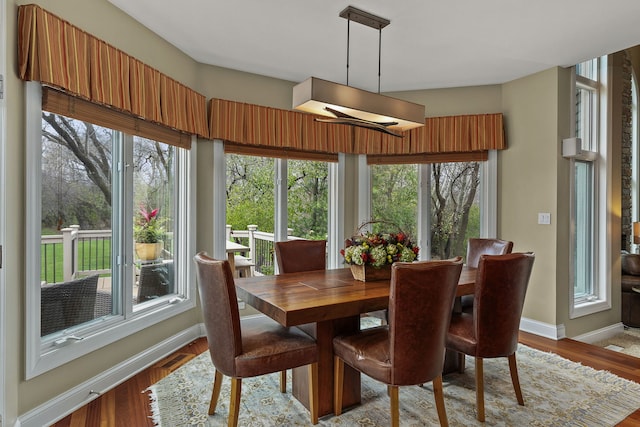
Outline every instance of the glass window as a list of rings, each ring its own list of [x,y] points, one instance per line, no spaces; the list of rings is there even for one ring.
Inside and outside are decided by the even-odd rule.
[[[288,175],[287,197],[288,219],[288,227],[292,236],[315,240],[327,239],[328,205],[328,166],[327,162],[299,160],[288,160]]]
[[[584,62],[575,66],[575,135],[582,140],[582,151],[590,152],[590,156],[571,159],[571,260],[572,292],[570,298],[570,317],[573,318],[595,312],[610,307],[607,288],[609,280],[601,275],[608,270],[602,266],[605,257],[601,256],[601,248],[599,243],[607,240],[598,238],[606,231],[606,202],[607,192],[603,182],[598,179],[606,167],[607,150],[602,151],[605,146],[602,114],[605,95],[602,89],[606,82],[606,56]]]
[[[469,237],[476,237],[480,235],[480,162],[455,162],[453,163],[439,163],[428,165],[428,185],[423,185],[423,190],[429,199],[428,208],[429,227],[427,239],[420,239],[431,247],[428,256],[422,255],[422,259],[443,259],[466,254],[466,243]],[[372,218],[393,222],[416,240],[420,230],[417,229],[418,217],[426,214],[419,209],[419,165],[372,165]],[[387,225],[383,224],[374,224],[374,231],[380,231]]]
[[[275,270],[274,263],[275,215],[287,215],[288,238],[327,239],[328,217],[328,175],[329,171],[328,162],[300,160],[284,160],[262,157],[231,154],[226,154],[226,187],[227,195],[226,218],[230,233],[229,238],[251,249],[246,252],[238,252],[235,256],[248,257],[254,265],[254,274],[273,274]],[[278,187],[275,180],[280,181],[276,176],[278,165],[287,172],[282,181],[286,194],[279,206],[276,206]]]
[[[35,172],[27,177],[29,208],[28,250],[39,269],[28,269],[27,307],[28,355],[27,377],[32,377],[192,307],[193,284],[187,278],[192,275],[188,256],[191,243],[187,214],[189,204],[187,176],[190,170],[190,152],[164,143],[130,135],[89,122],[34,108],[41,117],[28,116],[28,135],[38,135],[40,143],[28,142],[28,167]],[[40,103],[39,85],[28,84],[27,104]]]
[[[387,232],[402,231],[417,239],[418,189],[418,169],[416,164],[402,164],[398,165],[371,165],[371,206],[372,218],[383,222],[372,225],[372,232],[389,231]],[[389,230],[390,225],[397,226],[400,230]]]

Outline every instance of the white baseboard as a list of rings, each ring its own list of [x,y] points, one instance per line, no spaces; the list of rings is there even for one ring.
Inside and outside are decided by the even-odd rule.
[[[624,330],[624,326],[622,322],[614,324],[607,327],[592,331],[572,338],[572,339],[590,344],[595,342],[604,340],[612,337],[623,332]]]
[[[555,325],[542,322],[522,317],[520,324],[520,330],[555,340],[558,340],[566,337],[565,333],[565,329],[564,325]]]
[[[148,367],[198,338],[204,336],[204,328],[202,323],[191,327],[126,360],[110,369],[65,392],[53,399],[21,415],[18,420],[17,425],[24,427],[39,427],[51,424],[61,419],[90,402],[105,392],[110,390]]]

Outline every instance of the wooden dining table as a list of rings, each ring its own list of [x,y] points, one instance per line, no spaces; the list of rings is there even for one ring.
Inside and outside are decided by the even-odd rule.
[[[318,373],[319,417],[333,413],[333,338],[340,334],[357,332],[360,328],[360,314],[388,308],[390,288],[390,280],[366,282],[355,280],[349,268],[280,274],[272,276],[258,276],[236,279],[236,289],[239,298],[285,327],[298,326],[315,338],[319,349]],[[345,408],[361,403],[360,373],[345,364],[343,405]],[[309,409],[307,370],[303,367],[293,369],[293,395]],[[461,296],[473,293],[476,269],[464,266],[461,274],[456,295]]]

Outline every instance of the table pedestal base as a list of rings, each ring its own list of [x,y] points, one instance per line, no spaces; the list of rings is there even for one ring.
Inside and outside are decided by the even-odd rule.
[[[301,329],[316,339],[320,352],[318,366],[318,390],[319,404],[318,413],[320,417],[333,413],[334,369],[334,361],[332,340],[336,335],[355,332],[359,330],[359,316],[319,322],[313,324],[299,325]],[[345,365],[344,378],[343,409],[361,403],[361,390],[360,373],[347,365]],[[309,410],[308,381],[308,371],[306,367],[294,368],[292,377],[293,387],[293,395]]]

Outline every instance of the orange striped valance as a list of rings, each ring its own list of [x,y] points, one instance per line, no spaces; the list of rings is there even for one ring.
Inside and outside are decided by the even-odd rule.
[[[425,126],[404,132],[403,139],[368,129],[335,124],[329,124],[315,121],[314,116],[309,114],[219,99],[210,99],[210,138],[263,148],[273,148],[325,153],[345,153],[379,155],[396,155],[442,153],[461,153],[478,152],[506,148],[503,127],[503,118],[502,113],[425,118]]]
[[[19,76],[24,80],[33,80],[62,89],[72,95],[114,108],[140,118],[192,135],[208,137],[209,132],[207,123],[206,98],[198,93],[99,39],[85,32],[34,4],[20,6],[18,13],[18,56]]]

